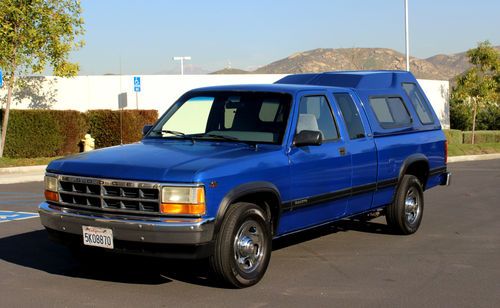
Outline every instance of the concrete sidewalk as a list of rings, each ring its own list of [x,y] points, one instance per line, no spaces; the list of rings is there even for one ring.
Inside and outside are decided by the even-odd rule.
[[[4,168],[0,168],[0,184],[10,184],[43,181],[46,165],[39,166],[14,167]],[[473,155],[457,156],[449,157],[447,161],[450,163],[468,161],[489,160],[494,159],[500,159],[500,153],[495,154]]]
[[[45,170],[47,166],[45,165],[40,165],[38,166],[14,167],[0,168],[0,184],[10,184],[30,182],[36,182],[43,181]]]

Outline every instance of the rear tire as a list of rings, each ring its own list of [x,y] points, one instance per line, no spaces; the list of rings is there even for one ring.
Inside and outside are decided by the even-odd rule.
[[[238,288],[242,288],[251,286],[259,282],[264,275],[269,264],[272,246],[272,240],[270,226],[263,210],[255,204],[241,202],[231,205],[224,217],[221,228],[215,242],[215,246],[214,255],[210,257],[210,264],[212,269],[219,279],[230,286]]]
[[[404,175],[399,185],[396,195],[392,204],[387,207],[386,214],[386,220],[388,225],[398,233],[406,235],[415,233],[419,227],[422,219],[424,207],[424,201],[422,185],[417,177],[410,175]]]

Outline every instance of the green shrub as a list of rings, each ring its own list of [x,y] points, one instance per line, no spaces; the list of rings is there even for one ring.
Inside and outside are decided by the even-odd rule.
[[[144,126],[148,124],[154,124],[158,118],[158,114],[157,110],[125,110],[123,114],[123,143],[132,143],[141,140],[143,136],[142,131]]]
[[[110,110],[91,110],[87,112],[89,124],[89,132],[95,140],[95,144],[96,148],[100,148],[107,147],[120,144],[120,119],[119,112],[114,111]]]
[[[483,131],[477,130],[479,131],[475,131],[475,142],[476,144],[487,143],[499,143],[500,141],[500,131],[496,130],[497,131]],[[464,137],[463,139],[463,143],[470,144],[471,144],[472,136],[472,132],[470,131],[467,131],[463,132]]]
[[[4,154],[6,157],[19,158],[50,157],[64,155],[78,152],[78,144],[83,135],[86,130],[86,123],[84,115],[80,112],[74,111],[44,110],[11,110]]]
[[[89,127],[89,132],[95,140],[96,148],[100,148],[112,146],[120,144],[120,111],[104,110],[92,110],[87,112],[90,129]],[[158,112],[155,110],[123,110],[123,143],[130,143],[139,141],[142,137],[142,128],[147,124],[153,124],[158,119]]]
[[[16,158],[29,158],[62,156],[79,152],[81,140],[88,131],[96,141],[96,147],[101,148],[120,144],[120,112],[108,110],[93,110],[86,113],[68,110],[11,110],[4,153],[5,157]],[[152,124],[158,119],[158,112],[154,110],[125,110],[123,114],[123,143],[129,143],[139,141],[142,137],[142,129],[145,124]],[[2,113],[0,109],[0,117],[3,118]]]
[[[463,142],[463,132],[459,130],[451,129],[447,130],[443,130],[446,136],[446,138],[448,142],[448,144],[462,144]]]
[[[61,146],[56,153],[56,156],[64,156],[66,155],[80,152],[80,143],[84,136],[88,130],[88,122],[86,114],[76,111],[55,111],[58,112],[64,112],[64,116],[59,117],[57,121],[61,134],[64,136],[62,145]]]

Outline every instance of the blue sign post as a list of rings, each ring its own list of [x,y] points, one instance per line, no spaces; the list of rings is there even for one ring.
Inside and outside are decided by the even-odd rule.
[[[3,76],[1,68],[0,71],[0,88],[3,87]]]
[[[138,94],[141,90],[141,80],[140,76],[135,76],[133,77],[134,83],[134,91],[136,95],[136,109],[138,109]]]
[[[141,80],[139,76],[134,76],[134,91],[136,92],[140,92],[141,90]]]

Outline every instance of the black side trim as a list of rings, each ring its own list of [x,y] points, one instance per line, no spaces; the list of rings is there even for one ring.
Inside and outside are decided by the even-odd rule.
[[[433,176],[438,175],[444,173],[448,172],[447,171],[447,167],[445,166],[441,167],[440,167],[432,169],[429,172],[429,176]]]
[[[392,178],[394,179],[390,179],[378,182],[377,185],[377,190],[380,189],[386,188],[390,187],[395,186],[398,184],[398,178]]]
[[[298,199],[287,202],[282,204],[282,208],[283,212],[288,212],[300,208],[302,208],[325,202],[332,201],[356,195],[370,192],[390,187],[396,186],[398,182],[397,178],[386,180],[380,182],[357,186],[351,188],[339,190],[331,193],[323,194],[302,199]]]

